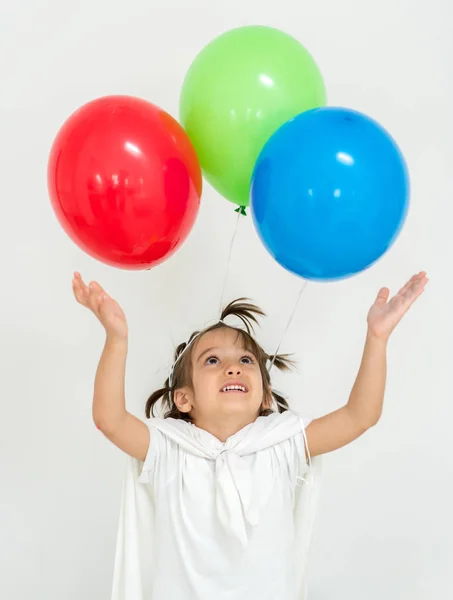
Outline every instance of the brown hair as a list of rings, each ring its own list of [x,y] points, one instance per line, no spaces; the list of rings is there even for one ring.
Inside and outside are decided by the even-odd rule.
[[[224,308],[219,322],[202,331],[196,331],[190,337],[188,342],[180,344],[176,350],[174,360],[174,368],[171,381],[168,377],[162,388],[154,392],[147,400],[145,411],[146,417],[154,416],[154,409],[159,400],[166,411],[163,418],[172,418],[181,419],[191,422],[190,414],[179,411],[173,400],[174,391],[187,385],[192,386],[192,363],[193,341],[195,337],[201,338],[204,334],[217,329],[225,328],[234,330],[242,339],[245,348],[255,356],[260,367],[266,399],[274,400],[280,413],[285,412],[289,408],[286,400],[271,388],[270,374],[267,368],[267,361],[271,361],[273,365],[280,370],[289,370],[294,364],[287,355],[268,355],[252,336],[254,331],[253,325],[258,323],[257,316],[264,316],[265,312],[245,298],[241,298],[232,302]],[[235,316],[241,320],[246,329],[240,329],[228,325],[223,322],[228,316]],[[267,416],[273,413],[272,409],[262,406],[258,416]]]

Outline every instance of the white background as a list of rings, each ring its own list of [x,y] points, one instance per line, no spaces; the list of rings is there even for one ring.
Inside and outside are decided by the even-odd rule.
[[[109,599],[124,456],[95,429],[91,419],[92,381],[104,338],[99,323],[72,300],[71,273],[79,269],[87,279],[98,279],[123,305],[130,323],[131,338],[127,380],[129,409],[142,417],[146,398],[165,378],[174,347],[194,329],[217,316],[229,245],[236,219],[233,207],[205,184],[201,214],[188,241],[176,255],[154,271],[134,273],[109,268],[84,255],[66,236],[52,213],[46,189],[46,168],[49,148],[60,125],[79,105],[104,94],[122,93],[144,97],[177,116],[179,89],[189,64],[201,48],[222,31],[247,23],[277,26],[298,38],[313,54],[326,80],[330,104],[354,108],[373,116],[396,137],[410,165],[413,190],[410,215],[396,246],[375,266],[357,277],[336,284],[309,284],[281,350],[296,352],[300,371],[277,380],[297,408],[320,416],[346,402],[360,362],[368,308],[382,284],[396,291],[414,271],[428,270],[430,287],[393,335],[389,353],[389,376],[384,415],[378,426],[351,446],[326,457],[326,472],[310,578],[310,600],[432,599],[453,597],[450,572],[453,562],[453,462],[450,438],[453,415],[451,379],[453,324],[451,316],[452,184],[447,161],[452,157],[452,10],[450,0],[319,0],[315,1],[211,0],[73,0],[20,0],[1,3],[0,24],[1,331],[0,510],[0,596],[6,600],[96,600]],[[258,338],[270,352],[276,347],[295,302],[301,282],[278,266],[263,249],[250,219],[242,220],[234,251],[226,299],[249,295],[269,313]]]

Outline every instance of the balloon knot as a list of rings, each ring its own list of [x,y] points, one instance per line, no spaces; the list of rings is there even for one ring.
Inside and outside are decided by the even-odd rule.
[[[239,206],[236,210],[235,208],[235,212],[239,213],[240,215],[247,216],[246,207],[242,206]]]

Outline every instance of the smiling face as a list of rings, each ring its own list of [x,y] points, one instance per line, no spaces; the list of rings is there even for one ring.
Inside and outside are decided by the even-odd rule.
[[[264,387],[259,358],[246,348],[244,336],[236,330],[224,327],[210,331],[202,335],[195,343],[191,353],[192,385],[178,390],[175,394],[175,401],[180,411],[189,413],[195,424],[237,419],[241,422],[252,422],[258,416],[267,396]]]

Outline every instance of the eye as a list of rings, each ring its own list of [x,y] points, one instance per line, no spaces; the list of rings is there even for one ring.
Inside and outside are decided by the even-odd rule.
[[[213,365],[218,364],[219,360],[218,357],[214,356],[209,356],[211,357],[208,357],[205,363],[205,364],[209,365]]]
[[[254,361],[253,357],[249,356],[244,356],[241,358],[241,362],[243,362],[245,364],[254,364],[255,361]]]

